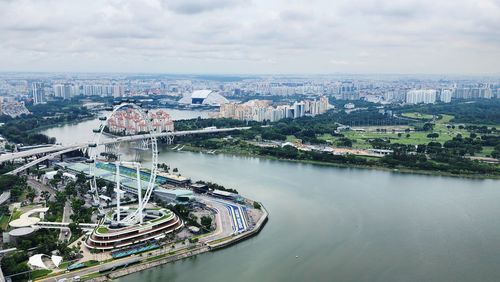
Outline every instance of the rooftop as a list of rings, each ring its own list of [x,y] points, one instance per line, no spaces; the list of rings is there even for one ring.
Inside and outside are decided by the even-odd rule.
[[[212,90],[196,90],[191,94],[191,98],[207,98],[209,94],[213,92]]]

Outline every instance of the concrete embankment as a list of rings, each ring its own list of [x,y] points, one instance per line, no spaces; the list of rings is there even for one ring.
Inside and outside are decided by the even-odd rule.
[[[141,263],[121,270],[116,270],[104,276],[95,278],[91,281],[107,281],[155,267],[175,261],[187,258],[210,251],[213,251],[227,247],[238,242],[249,238],[259,233],[268,220],[268,213],[264,206],[261,207],[263,214],[256,223],[253,229],[249,231],[233,236],[227,238],[227,239],[220,242],[212,243],[209,242],[207,245],[199,246],[183,251],[182,253]]]
[[[240,241],[248,238],[254,236],[260,232],[265,224],[267,223],[268,217],[268,213],[264,206],[260,206],[263,212],[263,214],[259,219],[252,230],[230,237],[230,239],[215,243],[207,243],[211,250],[215,250],[227,247]]]

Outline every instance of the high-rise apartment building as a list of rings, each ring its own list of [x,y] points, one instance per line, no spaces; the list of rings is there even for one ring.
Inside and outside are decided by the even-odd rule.
[[[443,89],[440,94],[439,100],[442,102],[446,103],[450,103],[452,98],[452,90],[447,89]]]
[[[33,83],[32,86],[32,92],[33,102],[36,106],[36,104],[40,104],[45,102],[45,95],[43,83]]]
[[[296,102],[292,105],[279,105],[275,107],[271,106],[271,101],[267,100],[251,100],[243,104],[229,103],[222,104],[220,107],[219,117],[224,118],[232,118],[240,120],[252,120],[261,122],[267,120],[273,122],[286,118],[298,118],[307,115],[313,116],[325,113],[329,107],[328,97],[323,96],[318,100],[308,100]]]
[[[305,103],[303,102],[295,102],[293,106],[294,112],[294,118],[297,118],[305,116]]]
[[[437,91],[435,90],[411,90],[407,92],[406,97],[406,103],[409,104],[417,104],[422,103],[427,104],[436,102]]]
[[[124,87],[121,85],[113,85],[113,97],[123,97],[125,94]]]
[[[80,87],[78,86],[72,85],[68,83],[64,83],[66,84],[59,84],[53,85],[54,96],[56,97],[60,97],[64,99],[71,99],[72,97],[80,95]]]

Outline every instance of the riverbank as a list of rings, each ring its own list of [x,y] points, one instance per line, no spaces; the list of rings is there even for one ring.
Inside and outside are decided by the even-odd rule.
[[[68,125],[76,125],[82,122],[91,120],[96,119],[96,116],[94,115],[92,116],[91,116],[83,118],[77,120],[60,122],[53,124],[40,126],[29,131],[27,132],[30,133],[38,133],[41,131],[43,131],[49,129],[60,127]]]
[[[272,156],[255,154],[248,151],[234,151],[225,149],[223,150],[208,150],[190,145],[185,145],[182,149],[186,151],[206,153],[210,151],[216,151],[210,154],[221,154],[245,157],[253,157],[272,160],[276,160],[289,162],[310,164],[317,165],[334,167],[347,168],[372,169],[383,171],[389,171],[395,173],[440,176],[473,179],[500,179],[500,175],[482,174],[456,174],[448,172],[412,169],[400,166],[392,168],[379,165],[369,165],[347,164],[338,163],[296,159],[282,158]]]

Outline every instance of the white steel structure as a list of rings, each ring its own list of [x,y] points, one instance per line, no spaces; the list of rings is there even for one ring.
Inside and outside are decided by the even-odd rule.
[[[146,123],[149,133],[149,143],[151,151],[151,164],[149,181],[144,193],[142,193],[140,170],[141,166],[140,163],[115,161],[116,170],[116,174],[115,178],[116,184],[115,192],[117,196],[116,222],[121,224],[130,225],[143,222],[143,211],[151,196],[154,188],[157,174],[158,153],[157,144],[157,139],[154,128],[151,121],[146,112],[141,109],[141,107],[133,103],[125,102],[113,107],[111,114],[105,118],[100,118],[101,122],[100,127],[94,131],[94,136],[93,143],[89,144],[89,166],[91,192],[94,193],[94,202],[99,205],[100,212],[102,208],[99,204],[99,187],[97,186],[96,166],[99,154],[99,148],[101,145],[101,139],[103,132],[107,125],[107,122],[117,111],[130,108],[138,112],[142,119]],[[120,175],[120,166],[126,164],[131,165],[136,168],[137,185],[138,193],[138,208],[127,214],[126,218],[121,218],[120,198],[124,191],[120,189],[121,182]]]

